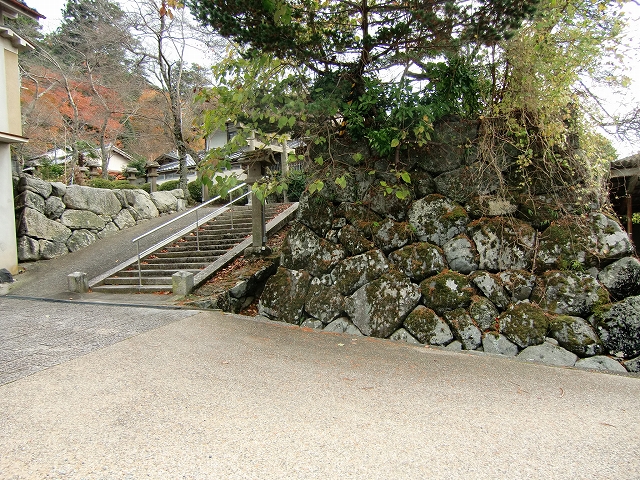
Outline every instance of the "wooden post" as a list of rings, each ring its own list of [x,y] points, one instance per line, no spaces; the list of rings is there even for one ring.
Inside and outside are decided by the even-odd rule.
[[[288,176],[289,170],[288,157],[287,146],[287,142],[286,140],[281,143],[282,148],[281,157],[281,167],[282,179],[284,179]],[[288,199],[287,190],[284,190],[284,197],[283,199],[285,203],[288,203]]]

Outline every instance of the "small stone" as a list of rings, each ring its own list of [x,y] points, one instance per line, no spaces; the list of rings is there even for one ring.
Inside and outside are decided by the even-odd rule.
[[[573,366],[576,362],[578,358],[576,355],[560,347],[552,345],[546,342],[540,345],[531,346],[524,349],[517,357],[517,359],[525,361],[538,362],[558,366]]]
[[[340,317],[327,325],[323,330],[329,332],[343,333],[351,335],[363,336],[362,332],[346,317]]]
[[[444,313],[447,321],[451,326],[456,339],[460,341],[466,350],[474,350],[480,346],[482,342],[482,336],[481,332],[473,322],[473,320],[466,310],[462,309],[458,309]]]
[[[482,345],[485,353],[515,357],[518,353],[518,347],[504,336],[496,332],[489,332],[482,338]]]
[[[421,343],[408,332],[404,328],[400,328],[389,337],[390,340],[401,342],[405,342],[411,344],[417,345],[421,345]]]
[[[611,371],[614,372],[626,373],[627,369],[617,361],[607,356],[594,356],[588,358],[580,359],[575,363],[575,367],[583,369]]]
[[[634,373],[640,373],[640,357],[636,357],[636,358],[625,361],[623,364],[628,371]]]
[[[0,283],[12,283],[14,280],[12,274],[6,268],[2,268],[1,270],[0,268]]]
[[[313,329],[322,330],[324,326],[324,325],[320,320],[314,319],[305,319],[300,326],[303,328],[309,328]]]
[[[456,340],[454,340],[454,341],[445,347],[443,347],[447,350],[454,351],[461,351],[462,349],[462,344],[460,341]]]

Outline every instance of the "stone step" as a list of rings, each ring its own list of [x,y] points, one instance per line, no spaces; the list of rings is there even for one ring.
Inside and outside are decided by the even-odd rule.
[[[222,241],[212,240],[196,242],[181,242],[174,246],[165,247],[160,253],[186,252],[185,251],[197,252],[199,251],[208,253],[212,251],[225,251],[239,243],[247,237],[243,237],[233,241]],[[198,251],[198,243],[200,249]]]
[[[203,262],[180,262],[178,261],[174,262],[170,262],[164,261],[162,262],[158,262],[148,263],[142,264],[141,269],[148,270],[148,269],[157,270],[174,270],[174,272],[180,270],[195,271],[203,269],[207,265],[212,262],[207,261]]]
[[[137,293],[158,293],[167,292],[172,290],[172,284],[164,285],[141,285],[143,286],[135,285],[101,285],[92,287],[92,292],[120,294]]]
[[[130,293],[143,292],[148,293],[172,291],[172,275],[178,271],[187,271],[196,274],[251,235],[252,231],[252,210],[250,206],[243,206],[233,208],[233,222],[230,218],[232,214],[228,211],[204,224],[199,227],[197,237],[194,231],[170,245],[163,248],[142,259],[140,274],[135,263],[127,269],[120,271],[105,280],[99,285],[93,287],[93,292]],[[279,205],[268,205],[265,209],[265,216],[268,221],[276,216]]]
[[[242,232],[238,234],[222,234],[218,235],[202,234],[198,237],[190,235],[165,248],[183,247],[186,245],[191,245],[195,246],[199,243],[216,242],[225,241],[228,243],[236,243],[240,242],[251,235],[251,230],[247,232]]]
[[[103,285],[139,285],[139,279],[137,275],[134,277],[127,277],[117,276],[110,277],[104,280]],[[171,277],[146,277],[142,276],[142,285],[161,285],[165,286],[173,283]]]
[[[187,248],[189,247],[182,248],[176,247],[168,249],[165,251],[152,254],[158,258],[176,258],[180,257],[183,258],[193,256],[198,256],[215,257],[223,254],[238,243],[241,243],[239,242],[228,245],[226,244],[218,246],[218,245],[201,246],[200,250],[196,250],[195,248]]]
[[[144,265],[139,274],[143,277],[170,277],[179,270],[185,270],[195,274],[199,272],[202,269],[177,269],[173,268],[165,269],[157,269],[144,268]],[[136,268],[132,270],[125,270],[118,272],[117,277],[135,277],[136,279],[138,276],[138,272]],[[116,277],[115,275],[108,278],[112,278]]]

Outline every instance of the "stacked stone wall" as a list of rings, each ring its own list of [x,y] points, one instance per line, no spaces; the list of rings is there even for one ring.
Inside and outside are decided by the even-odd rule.
[[[298,216],[283,246],[279,269],[268,281],[259,303],[259,314],[274,320],[331,331],[393,339],[406,342],[472,350],[588,368],[628,371],[640,371],[640,262],[634,255],[634,247],[616,219],[601,212],[597,205],[553,205],[545,195],[497,195],[499,184],[493,181],[483,164],[462,148],[454,149],[445,146],[431,148],[431,158],[416,159],[410,198],[399,199],[379,184],[383,180],[389,186],[396,178],[391,174],[368,175],[350,172],[347,188],[331,187],[301,200]],[[541,204],[547,217],[539,218]]]
[[[143,190],[108,190],[75,185],[69,186],[59,182],[48,182],[29,175],[14,178],[18,257],[21,262],[54,258],[77,250],[105,237],[143,221],[163,214],[184,210],[187,206],[182,190],[148,193]]]

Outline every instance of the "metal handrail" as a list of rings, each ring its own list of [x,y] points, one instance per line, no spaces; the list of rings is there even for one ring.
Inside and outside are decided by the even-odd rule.
[[[132,243],[136,242],[139,287],[142,287],[141,272],[141,258],[152,252],[144,251],[141,255],[140,248],[140,240],[155,232],[180,219],[195,212],[196,214],[196,222],[179,232],[180,236],[184,235],[193,229],[193,225],[195,225],[197,250],[200,251],[199,232],[200,221],[204,223],[215,216],[219,212],[227,208],[237,202],[241,199],[248,196],[251,192],[249,191],[212,212],[206,215],[201,220],[199,217],[199,209],[223,197],[217,196],[195,207],[151,230],[133,239]],[[234,198],[231,193],[246,186],[245,182],[233,188],[228,191],[230,198]],[[233,209],[231,209],[232,215],[231,220],[232,224],[231,228],[233,229]]]

